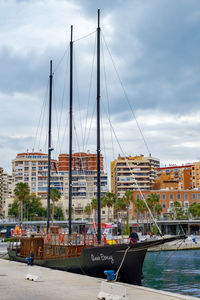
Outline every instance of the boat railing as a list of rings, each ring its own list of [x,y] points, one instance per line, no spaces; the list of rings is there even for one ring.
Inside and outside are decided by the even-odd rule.
[[[97,246],[98,244],[98,242],[96,234],[77,234],[77,233],[69,235],[64,233],[56,234],[49,233],[44,235],[44,242],[45,244],[58,245],[70,246],[74,245],[81,246],[79,245],[90,246]],[[100,245],[104,245],[104,239],[102,235],[102,240]]]
[[[79,234],[75,233],[70,235],[65,233],[55,234],[50,233],[44,235],[44,242],[45,244],[58,245],[66,245],[64,246],[71,245],[76,245],[78,246],[82,245],[87,246],[98,246],[119,244],[129,244],[130,240],[129,240],[128,236],[113,236],[111,239],[107,239],[105,235],[102,235],[100,244],[98,244],[97,235],[95,234]]]

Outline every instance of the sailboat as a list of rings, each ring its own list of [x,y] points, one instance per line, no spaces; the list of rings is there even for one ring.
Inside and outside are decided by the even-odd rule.
[[[52,91],[52,62],[50,62],[50,79],[49,102],[49,131],[48,154],[48,188],[47,211],[47,232],[43,235],[24,236],[20,238],[20,246],[18,247],[18,243],[9,243],[8,253],[11,260],[22,262],[27,262],[26,258],[29,257],[31,252],[34,254],[34,264],[42,266],[81,274],[101,278],[105,278],[105,274],[106,270],[112,270],[115,275],[115,279],[122,282],[137,285],[141,285],[142,273],[142,268],[147,249],[159,245],[176,240],[186,238],[183,236],[176,236],[168,238],[162,238],[158,240],[145,241],[132,244],[127,244],[122,240],[117,244],[112,245],[104,244],[101,232],[101,194],[100,145],[100,12],[98,9],[97,46],[97,189],[98,211],[98,222],[97,235],[87,235],[73,234],[71,221],[72,209],[72,122],[73,78],[73,28],[71,25],[70,58],[70,119],[69,134],[70,138],[69,149],[69,234],[59,233],[58,228],[50,227],[49,222],[50,200],[50,181],[51,149],[51,113]]]

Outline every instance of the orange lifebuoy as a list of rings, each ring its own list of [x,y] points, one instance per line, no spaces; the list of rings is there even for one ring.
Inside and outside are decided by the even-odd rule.
[[[50,234],[47,234],[46,239],[47,242],[50,242],[51,238]]]
[[[62,243],[63,241],[63,234],[60,234],[59,237],[59,242]]]

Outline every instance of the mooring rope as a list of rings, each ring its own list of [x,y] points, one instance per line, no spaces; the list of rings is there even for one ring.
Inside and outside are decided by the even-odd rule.
[[[118,277],[118,274],[122,266],[125,259],[126,255],[128,251],[131,247],[130,245],[126,250],[123,257],[120,265],[118,269],[115,274],[115,280],[113,281],[117,281]]]

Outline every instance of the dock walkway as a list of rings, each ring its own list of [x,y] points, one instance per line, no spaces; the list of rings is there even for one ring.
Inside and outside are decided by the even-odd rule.
[[[3,300],[46,300],[44,299],[53,300],[94,300],[96,299],[100,291],[102,279],[95,278],[46,268],[32,267],[35,268],[39,268],[43,280],[38,282],[26,280],[25,278],[29,268],[26,264],[0,259],[0,299]],[[200,299],[194,297],[184,296],[142,287],[134,286],[123,284],[126,288],[128,300],[171,300],[183,299],[185,300]]]

